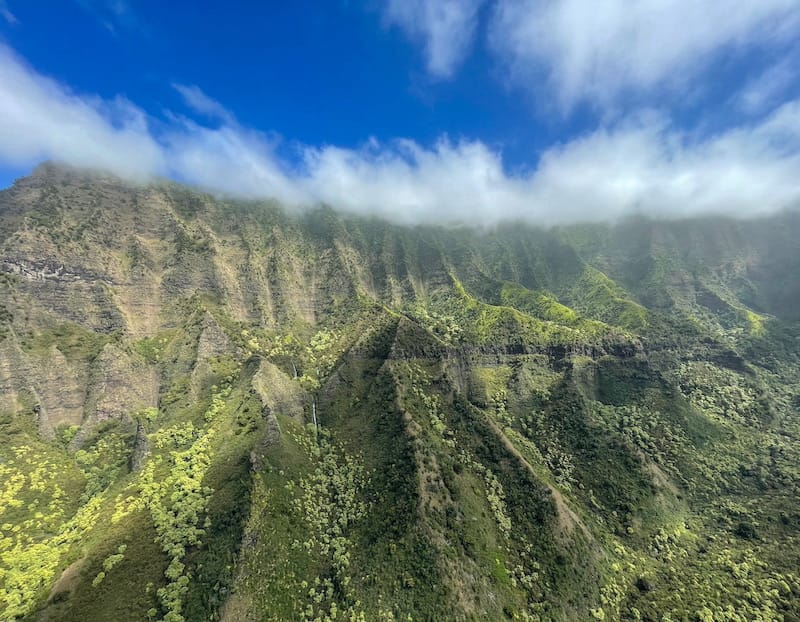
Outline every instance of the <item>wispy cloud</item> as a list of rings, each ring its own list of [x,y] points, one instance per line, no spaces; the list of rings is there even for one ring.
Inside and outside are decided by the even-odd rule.
[[[80,7],[94,18],[113,35],[119,34],[119,30],[134,31],[140,34],[147,34],[147,29],[142,21],[127,0],[74,0]]]
[[[541,224],[613,219],[633,212],[667,217],[716,212],[744,216],[800,203],[800,100],[787,102],[762,119],[701,139],[675,128],[664,116],[644,115],[613,127],[592,132],[541,153],[537,168],[513,176],[504,169],[502,155],[479,141],[441,139],[428,148],[408,139],[384,143],[369,141],[361,148],[298,146],[302,161],[298,167],[280,158],[269,136],[239,125],[227,111],[195,87],[186,90],[198,110],[218,117],[214,128],[177,115],[156,123],[138,107],[122,98],[109,101],[72,92],[68,87],[38,74],[6,48],[0,47],[0,84],[15,84],[15,89],[0,89],[0,163],[31,167],[45,158],[107,170],[135,179],[166,175],[236,196],[276,198],[294,206],[324,202],[349,212],[380,215],[402,223],[447,222],[489,224],[513,218]]]
[[[800,72],[798,65],[799,54],[787,56],[768,68],[756,78],[750,82],[738,93],[734,97],[734,103],[741,109],[748,114],[754,115],[761,114],[784,99],[787,90],[797,85]]]
[[[0,16],[7,21],[10,25],[14,25],[18,24],[18,20],[14,14],[10,10],[5,0],[0,0]]]
[[[478,11],[485,0],[388,0],[384,8],[384,16],[387,23],[400,27],[411,39],[423,45],[428,72],[433,77],[441,79],[450,77],[468,53],[473,41],[478,21]]]
[[[762,0],[732,4],[729,0],[596,0],[589,5],[583,0],[496,0],[490,30],[491,44],[513,81],[535,92],[554,94],[565,113],[583,102],[598,108],[608,108],[626,96],[679,91],[702,75],[719,55],[735,50],[780,46],[800,34],[800,4],[795,0]]]
[[[181,96],[189,107],[194,111],[204,116],[231,124],[236,122],[233,115],[221,104],[203,92],[200,88],[195,85],[185,85],[173,83],[173,87]]]
[[[274,145],[264,134],[235,124],[210,128],[182,118],[160,136],[166,167],[165,174],[189,183],[235,196],[250,198],[276,198],[293,206],[312,204],[315,199],[308,191],[303,179],[276,155]]]

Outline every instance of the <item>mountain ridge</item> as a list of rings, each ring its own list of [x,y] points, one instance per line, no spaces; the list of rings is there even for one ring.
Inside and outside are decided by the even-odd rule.
[[[274,203],[222,199],[171,183],[133,186],[115,178],[46,165],[0,194],[0,464],[6,482],[0,514],[0,587],[7,604],[0,620],[207,619],[621,619],[798,619],[800,492],[800,323],[799,213],[790,211],[745,222],[711,218],[667,222],[636,219],[612,225],[578,225],[544,229],[508,223],[491,230],[401,225],[339,214],[327,207],[289,215]]]

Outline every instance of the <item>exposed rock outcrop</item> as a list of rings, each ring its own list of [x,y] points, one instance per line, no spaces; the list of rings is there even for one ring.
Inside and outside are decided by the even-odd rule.
[[[0,412],[16,414],[23,410],[33,410],[40,434],[45,438],[53,438],[56,428],[62,425],[80,425],[84,415],[84,403],[86,395],[86,371],[80,364],[69,362],[54,344],[44,355],[29,354],[22,350],[14,340],[5,340],[0,345]]]
[[[90,374],[84,420],[81,430],[72,441],[72,447],[79,447],[92,430],[100,424],[110,420],[125,420],[136,412],[146,408],[156,407],[158,402],[159,380],[155,369],[147,364],[140,356],[128,353],[113,344],[107,344],[94,362]]]
[[[303,421],[304,417],[304,406],[308,403],[309,397],[302,389],[297,382],[293,380],[272,363],[262,360],[252,380],[252,386],[262,403],[262,415],[264,419],[263,436],[261,442],[251,451],[251,463],[255,471],[260,469],[265,455],[269,448],[279,442],[281,433],[280,426],[276,415],[279,414]]]
[[[256,391],[265,407],[271,413],[279,413],[303,422],[304,416],[304,409],[309,399],[306,393],[299,384],[273,364],[267,361],[261,361],[252,381],[252,386]]]

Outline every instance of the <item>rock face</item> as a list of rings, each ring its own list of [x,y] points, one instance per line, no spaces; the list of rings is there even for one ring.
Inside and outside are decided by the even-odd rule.
[[[17,277],[17,289],[20,295],[37,303],[39,309],[61,320],[80,324],[89,329],[103,333],[110,333],[124,327],[124,320],[111,295],[113,283],[109,277],[97,274],[79,265],[75,267],[66,267],[52,259],[42,261],[32,257],[11,256],[3,258],[0,268],[7,273]]]
[[[0,412],[16,412],[23,407],[23,401],[28,401],[28,408],[39,401],[38,395],[31,381],[36,377],[36,371],[34,366],[28,358],[11,339],[7,339],[0,343]]]
[[[304,410],[310,402],[310,396],[300,388],[299,383],[288,376],[272,363],[262,360],[252,378],[252,388],[258,396],[262,405],[262,415],[264,419],[262,441],[252,450],[250,458],[253,470],[257,471],[262,468],[265,456],[271,447],[275,445],[280,441],[281,431],[277,416],[278,414],[295,419],[299,422],[304,422]]]
[[[130,464],[131,471],[134,472],[141,470],[149,454],[149,443],[144,423],[140,419],[137,424],[131,455]]]
[[[197,349],[197,363],[206,362],[212,358],[233,353],[233,348],[230,340],[220,327],[211,314],[207,312],[203,318],[202,327]]]
[[[87,380],[85,371],[67,361],[66,358],[54,344],[48,352],[48,356],[43,365],[43,369],[37,392],[40,400],[41,410],[39,428],[42,435],[48,438],[52,437],[57,427],[80,425],[84,417],[84,407],[86,399],[86,384]]]
[[[107,344],[94,362],[90,376],[90,391],[87,397],[87,419],[93,423],[101,423],[110,419],[118,419],[142,409],[157,406],[158,392],[158,380],[156,371],[139,356],[125,352],[113,344]]]
[[[78,447],[83,441],[98,425],[111,420],[127,420],[132,422],[132,415],[144,409],[157,407],[158,403],[159,382],[156,370],[145,362],[140,356],[126,352],[112,344],[106,344],[92,364],[90,372],[84,419],[79,433],[72,442],[72,447]]]
[[[69,362],[55,345],[39,355],[24,352],[12,339],[0,344],[0,412],[35,412],[37,425],[40,433],[44,438],[53,438],[56,429],[60,426],[80,425],[83,419],[87,384],[86,369],[80,365]]]
[[[259,396],[264,406],[270,414],[279,414],[296,419],[299,422],[304,422],[304,413],[309,403],[309,396],[301,388],[297,381],[291,378],[270,362],[262,360],[252,380],[252,385]]]
[[[206,311],[200,325],[200,333],[197,345],[195,361],[192,370],[192,392],[194,396],[198,395],[201,387],[206,379],[212,375],[212,363],[216,359],[227,354],[232,356],[236,354],[236,349],[233,344],[210,313]]]

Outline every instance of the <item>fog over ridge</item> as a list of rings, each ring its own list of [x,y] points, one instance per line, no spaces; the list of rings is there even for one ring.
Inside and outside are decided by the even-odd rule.
[[[651,110],[590,132],[539,153],[537,166],[530,170],[511,174],[504,165],[502,153],[477,140],[443,136],[429,146],[405,138],[386,142],[369,140],[356,149],[324,145],[296,145],[297,161],[290,161],[278,152],[274,137],[240,124],[232,113],[194,86],[174,85],[189,106],[210,120],[205,124],[172,112],[158,120],[123,96],[109,100],[72,91],[68,86],[38,73],[8,48],[0,45],[0,83],[15,87],[0,89],[0,163],[29,168],[46,159],[77,166],[103,169],[135,181],[162,176],[242,198],[274,198],[290,205],[327,204],[350,213],[378,215],[400,223],[456,222],[483,225],[518,219],[545,225],[614,219],[633,213],[661,217],[717,213],[742,217],[774,211],[800,203],[800,99],[787,101],[759,120],[700,138],[674,126],[665,116]]]

